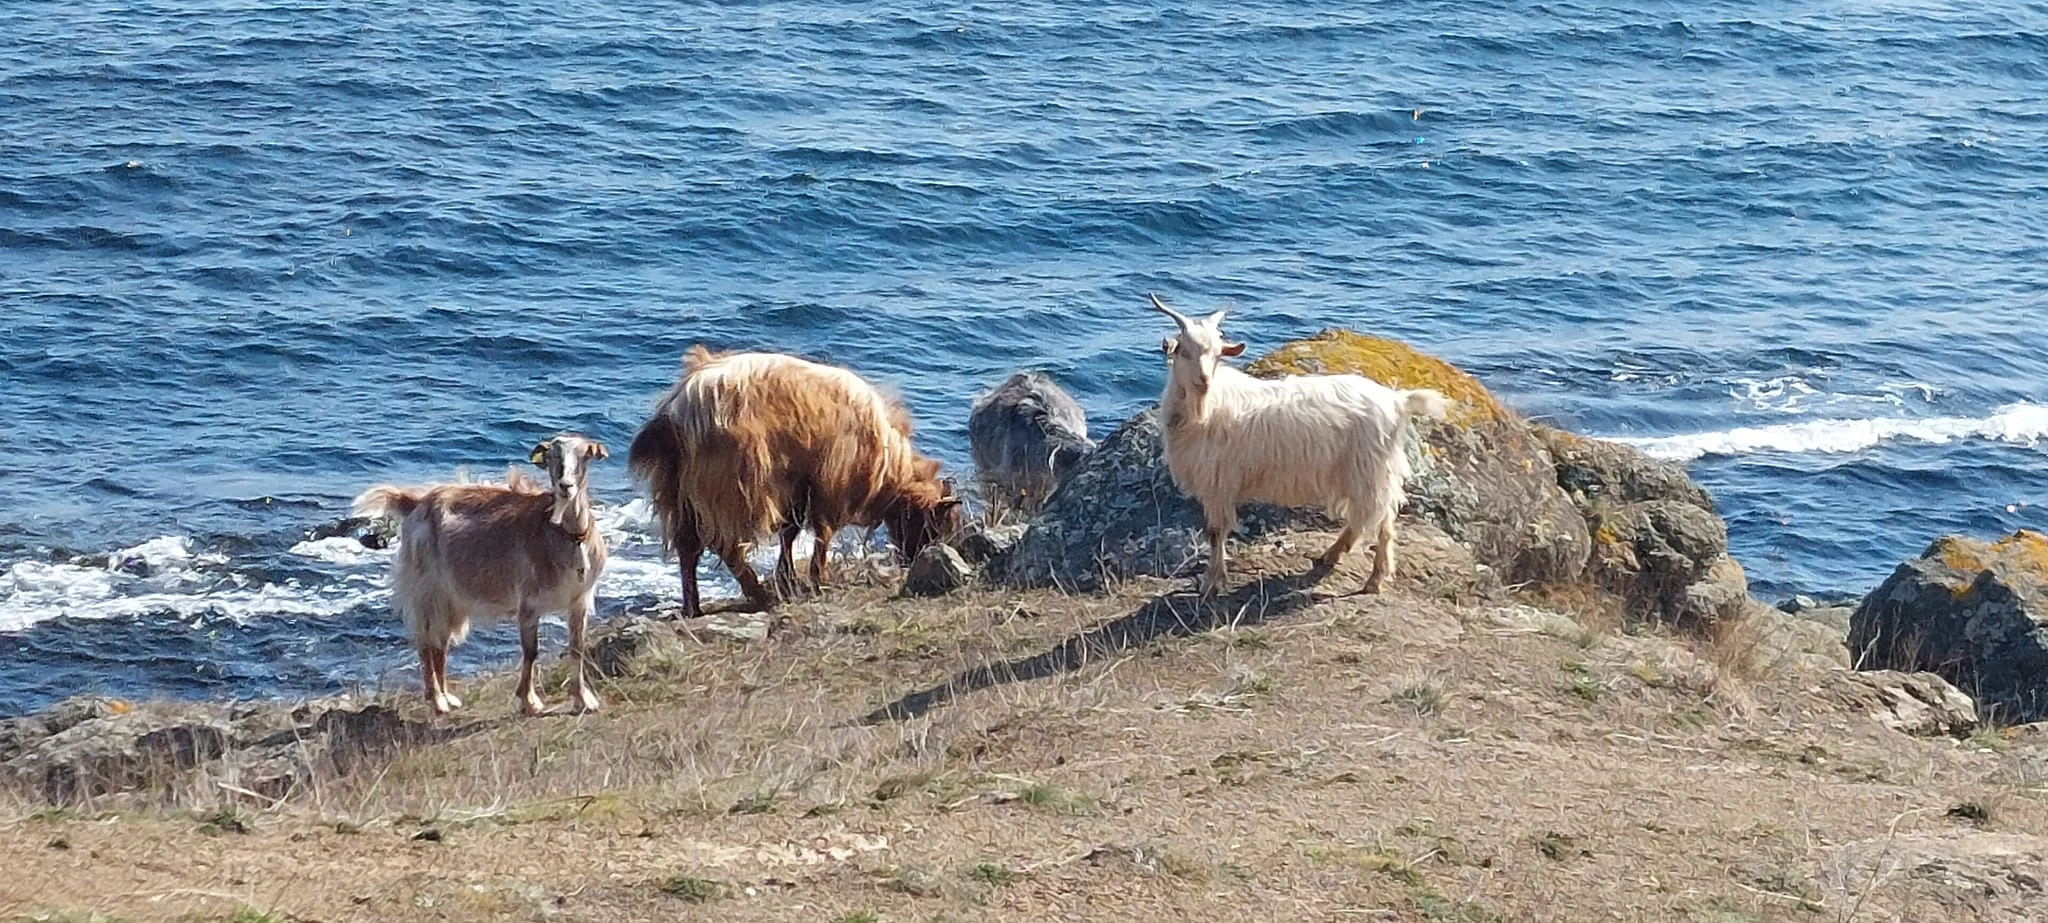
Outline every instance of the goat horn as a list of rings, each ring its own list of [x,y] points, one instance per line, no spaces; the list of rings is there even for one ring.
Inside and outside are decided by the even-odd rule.
[[[1191,328],[1191,321],[1187,318],[1169,307],[1153,293],[1148,293],[1148,299],[1156,309],[1172,318],[1184,330]]]

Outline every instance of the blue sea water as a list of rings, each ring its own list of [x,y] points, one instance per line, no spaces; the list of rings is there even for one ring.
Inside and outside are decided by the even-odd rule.
[[[2048,5],[1890,2],[1281,2],[880,4],[864,2],[654,3],[11,0],[0,7],[0,517],[0,715],[87,690],[127,695],[298,695],[410,678],[409,653],[388,607],[387,557],[342,539],[305,540],[369,483],[493,473],[554,431],[578,429],[623,449],[690,343],[791,351],[852,366],[906,396],[926,449],[964,473],[966,403],[1015,368],[1046,368],[1081,399],[1098,434],[1155,397],[1163,375],[1147,290],[1189,309],[1234,308],[1229,325],[1255,352],[1334,324],[1402,338],[1458,362],[1527,414],[1684,460],[1718,498],[1759,595],[1863,591],[1937,534],[2048,526],[2048,355]],[[596,477],[621,554],[604,592],[612,600],[676,595],[617,455]],[[505,662],[513,639],[497,629],[460,650],[461,668]]]

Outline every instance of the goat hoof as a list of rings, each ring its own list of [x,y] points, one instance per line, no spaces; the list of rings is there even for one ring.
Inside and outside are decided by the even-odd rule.
[[[583,714],[599,712],[601,705],[596,695],[586,690],[580,690],[571,695],[569,701],[570,711],[574,714]]]
[[[528,716],[538,716],[546,713],[546,706],[538,696],[530,696],[522,701],[522,712]]]

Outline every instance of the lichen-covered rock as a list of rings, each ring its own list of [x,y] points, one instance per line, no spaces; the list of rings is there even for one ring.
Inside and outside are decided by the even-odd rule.
[[[973,581],[976,572],[955,548],[943,543],[934,543],[926,546],[908,568],[902,590],[905,595],[926,597],[941,596],[966,586]]]
[[[1454,402],[1443,422],[1419,424],[1420,444],[1410,446],[1415,473],[1407,485],[1407,511],[1444,529],[1508,582],[1569,582],[1581,576],[1588,555],[1588,533],[1584,518],[1559,486],[1555,465],[1529,424],[1495,399],[1480,382],[1450,364],[1395,341],[1330,329],[1312,338],[1287,344],[1247,366],[1246,372],[1262,377],[1340,373],[1361,374],[1394,388],[1432,388]]]
[[[1934,541],[1920,556],[1904,561],[1884,583],[1866,597],[1851,618],[1849,644],[1857,668],[1935,672],[1974,696],[1986,720],[2003,724],[2048,719],[2048,535],[2023,529],[1991,543],[1952,535]]]

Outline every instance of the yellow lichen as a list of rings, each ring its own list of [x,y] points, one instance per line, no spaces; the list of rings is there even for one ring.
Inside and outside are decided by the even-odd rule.
[[[1460,425],[1512,418],[1511,412],[1497,401],[1478,380],[1449,363],[1395,341],[1332,328],[1307,339],[1290,342],[1246,366],[1247,373],[1268,378],[1302,374],[1358,373],[1390,387],[1406,389],[1427,388],[1439,391],[1452,402],[1447,420]]]
[[[2006,579],[2021,578],[2039,582],[2048,582],[2048,536],[2023,528],[2006,537],[1987,543],[1957,536],[1947,536],[1937,541],[1929,556],[1938,558],[1944,566],[1962,575],[1959,584],[1950,587],[1953,594],[1959,597],[1967,593],[1980,572],[1997,569]]]

